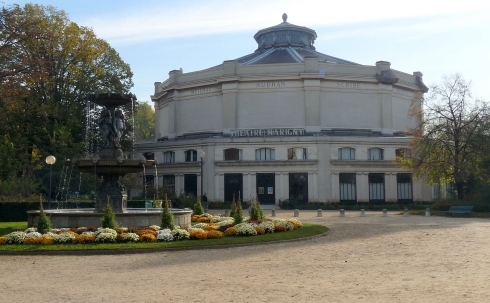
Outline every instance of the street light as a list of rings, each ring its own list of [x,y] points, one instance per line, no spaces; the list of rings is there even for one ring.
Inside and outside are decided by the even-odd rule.
[[[201,184],[200,199],[202,203],[203,195],[203,159],[205,155],[204,151],[200,151],[198,154],[199,159],[200,157],[201,166],[200,164],[201,174]],[[205,207],[205,211],[207,214],[208,208],[207,201]]]
[[[54,156],[50,155],[48,156],[47,156],[45,160],[46,164],[48,164],[50,168],[50,174],[49,185],[48,202],[48,209],[51,209],[51,197],[52,173],[52,165],[56,162],[56,158]]]

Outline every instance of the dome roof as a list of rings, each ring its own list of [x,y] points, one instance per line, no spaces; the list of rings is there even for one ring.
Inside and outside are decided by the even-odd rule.
[[[295,25],[287,22],[287,14],[282,15],[283,22],[277,25],[260,30],[254,35],[254,39],[257,41],[258,47],[254,53],[243,56],[234,60],[240,65],[261,64],[299,63],[304,62],[304,57],[313,57],[318,58],[319,62],[355,65],[359,65],[353,62],[327,55],[316,51],[313,45],[317,35],[315,31],[309,28]],[[221,67],[221,64],[211,68]]]

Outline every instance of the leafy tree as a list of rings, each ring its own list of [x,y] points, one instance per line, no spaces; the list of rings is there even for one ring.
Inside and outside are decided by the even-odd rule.
[[[416,101],[411,114],[420,121],[418,127],[411,130],[410,134],[414,136],[410,143],[411,151],[410,157],[399,157],[398,161],[406,168],[411,169],[415,175],[429,183],[436,184],[454,184],[458,199],[462,199],[470,191],[475,179],[482,177],[479,172],[482,160],[490,149],[488,132],[489,108],[485,102],[472,99],[470,90],[471,84],[465,81],[461,75],[456,74],[442,78],[442,83],[431,86],[431,92],[427,98]]]
[[[55,166],[62,165],[63,159],[81,156],[84,145],[86,96],[90,93],[104,92],[127,93],[132,86],[132,73],[128,64],[122,61],[117,52],[105,41],[96,37],[92,29],[78,25],[70,21],[64,12],[49,6],[26,4],[23,8],[17,5],[1,8],[0,13],[0,132],[3,136],[0,151],[0,160],[8,156],[11,162],[7,168],[2,170],[0,177],[15,175],[27,176],[44,166],[44,158],[51,153],[59,159]],[[17,150],[15,154],[6,155],[12,146]]]
[[[149,141],[154,139],[155,123],[155,112],[150,104],[143,102],[136,105],[135,122],[134,130],[135,132],[135,142],[138,143],[145,141]]]

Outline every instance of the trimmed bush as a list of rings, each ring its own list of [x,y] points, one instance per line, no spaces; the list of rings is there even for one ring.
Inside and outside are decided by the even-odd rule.
[[[104,214],[101,220],[101,224],[103,228],[107,228],[114,229],[118,226],[115,215],[110,204],[107,204],[103,209]]]
[[[204,209],[201,203],[200,198],[197,198],[197,200],[195,204],[194,205],[193,211],[193,215],[200,215],[204,214]]]
[[[164,205],[161,217],[161,226],[160,224],[161,229],[170,229],[170,230],[174,229],[175,224],[173,215],[170,211],[169,206],[169,202],[165,200]]]
[[[42,204],[40,204],[40,210],[39,217],[37,225],[37,231],[38,231],[42,234],[49,232],[52,228],[52,224],[49,217],[48,217],[44,211]]]

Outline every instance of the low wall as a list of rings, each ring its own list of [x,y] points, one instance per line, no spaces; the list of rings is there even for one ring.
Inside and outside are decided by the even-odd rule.
[[[101,219],[104,213],[96,213],[93,211],[84,211],[67,209],[62,211],[57,210],[51,211],[45,211],[50,218],[53,228],[91,227],[97,227],[101,226]],[[130,210],[126,213],[115,213],[116,220],[120,226],[127,227],[142,227],[154,225],[161,225],[161,209],[153,209],[145,211],[144,209],[134,212]],[[189,227],[191,224],[191,220],[192,210],[188,209],[171,209],[174,216],[175,224],[182,227]],[[39,217],[39,211],[27,211],[28,221],[28,227],[36,227]]]

